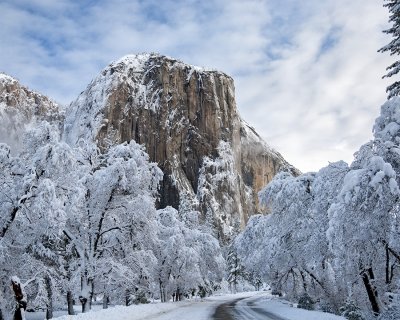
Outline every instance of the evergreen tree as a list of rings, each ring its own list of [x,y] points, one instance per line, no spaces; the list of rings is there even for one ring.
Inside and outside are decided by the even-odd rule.
[[[227,259],[228,277],[227,281],[228,281],[232,294],[237,292],[237,285],[239,282],[240,278],[243,278],[243,268],[240,262],[240,260],[235,249],[236,248],[231,248],[231,249],[228,253]]]
[[[385,46],[378,50],[378,52],[384,52],[389,51],[391,55],[400,55],[400,0],[385,0],[386,2],[383,6],[387,7],[390,13],[389,22],[392,23],[392,27],[388,29],[383,31],[384,33],[391,34],[393,38],[391,42]],[[400,81],[397,81],[387,87],[386,91],[388,94],[388,99],[400,95]],[[398,60],[386,68],[387,74],[382,78],[390,77],[399,73],[400,69],[400,61]]]
[[[341,307],[340,310],[342,316],[349,320],[364,320],[364,318],[361,309],[351,300],[347,300],[344,306]]]

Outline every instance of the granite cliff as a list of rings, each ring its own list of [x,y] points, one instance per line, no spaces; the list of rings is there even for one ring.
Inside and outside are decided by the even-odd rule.
[[[236,108],[233,79],[224,73],[191,66],[171,58],[155,54],[128,55],[111,64],[102,71],[67,109],[63,137],[69,144],[76,144],[81,139],[93,139],[102,150],[106,150],[109,146],[133,139],[137,142],[144,145],[152,161],[157,162],[164,173],[164,179],[161,186],[159,204],[160,208],[170,205],[178,209],[199,211],[206,222],[215,226],[222,238],[227,237],[240,227],[243,227],[250,215],[262,211],[257,202],[257,193],[279,170],[287,170],[297,175],[297,170],[285,161],[279,153],[272,149],[258,136],[256,132],[241,119]]]
[[[23,133],[27,127],[34,125],[36,121],[45,120],[52,122],[56,121],[61,124],[63,121],[63,109],[56,103],[47,97],[39,93],[35,92],[20,84],[18,80],[1,72],[0,75],[0,142],[4,142],[8,144],[12,147],[13,152],[18,152],[22,142]]]

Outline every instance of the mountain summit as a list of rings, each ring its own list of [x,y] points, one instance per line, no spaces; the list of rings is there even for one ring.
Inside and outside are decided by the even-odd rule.
[[[103,151],[113,145],[132,140],[144,145],[152,161],[156,162],[165,174],[160,191],[159,207],[164,207],[169,205],[179,209],[200,211],[203,220],[217,227],[222,238],[228,237],[236,229],[245,225],[249,215],[263,211],[258,204],[257,193],[280,170],[290,171],[297,174],[297,170],[285,161],[281,155],[269,147],[240,117],[236,107],[233,79],[224,73],[192,66],[169,57],[156,54],[127,55],[106,67],[67,109],[64,127],[64,140],[70,144],[76,144],[81,139],[93,139]]]

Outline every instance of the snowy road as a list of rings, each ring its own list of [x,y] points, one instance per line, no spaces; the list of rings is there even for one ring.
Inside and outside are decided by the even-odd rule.
[[[314,311],[309,311],[293,307],[289,302],[272,296],[267,292],[254,292],[252,293],[242,293],[234,295],[230,295],[212,296],[202,300],[196,299],[179,302],[161,303],[154,303],[139,305],[133,305],[128,307],[120,306],[110,307],[110,309],[94,311],[74,316],[61,316],[56,320],[108,320],[112,319],[125,320],[174,320],[178,319],[183,320],[345,320],[344,318],[331,314]],[[40,312],[26,314],[28,320],[44,320],[44,313]]]
[[[310,311],[296,308],[289,302],[279,298],[274,297],[267,293],[258,293],[258,294],[246,297],[243,297],[220,304],[216,309],[212,319],[215,320],[345,320],[344,318],[336,315],[315,311]]]
[[[231,302],[222,304],[217,307],[213,317],[214,320],[234,320],[238,319],[249,320],[257,320],[261,319],[266,320],[287,320],[257,305],[264,297],[255,296],[257,297],[242,298],[235,300]]]

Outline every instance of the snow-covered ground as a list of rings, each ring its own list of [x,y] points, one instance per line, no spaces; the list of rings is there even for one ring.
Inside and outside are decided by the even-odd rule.
[[[250,319],[254,320],[261,319],[268,319],[267,315],[270,314],[276,315],[275,320],[280,317],[284,320],[342,320],[345,318],[329,314],[316,311],[310,311],[294,308],[286,301],[273,297],[267,292],[246,292],[233,295],[231,294],[210,297],[205,299],[198,299],[190,300],[174,303],[153,303],[142,305],[135,305],[127,307],[123,306],[118,306],[103,310],[99,310],[73,316],[54,314],[58,316],[57,320],[107,320],[111,319],[126,320],[166,320],[179,319],[202,320],[211,320],[217,306],[223,303],[240,299],[236,304],[234,310],[235,315],[240,317],[240,320]],[[44,313],[27,313],[27,320],[44,320]],[[258,309],[254,312],[252,308]]]

